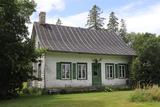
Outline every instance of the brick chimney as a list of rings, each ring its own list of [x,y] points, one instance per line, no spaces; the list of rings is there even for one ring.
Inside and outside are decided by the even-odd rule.
[[[39,23],[41,24],[45,24],[46,18],[46,12],[40,12],[39,15]]]

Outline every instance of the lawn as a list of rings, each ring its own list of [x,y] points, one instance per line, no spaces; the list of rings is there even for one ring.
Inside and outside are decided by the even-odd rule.
[[[118,92],[113,92],[107,93],[103,92],[95,93],[74,94],[56,95],[37,96],[23,97],[18,98],[18,99],[6,101],[0,101],[0,107],[160,107],[160,103],[156,102],[135,103],[129,101],[129,99],[130,95],[134,92],[130,91],[120,91]]]

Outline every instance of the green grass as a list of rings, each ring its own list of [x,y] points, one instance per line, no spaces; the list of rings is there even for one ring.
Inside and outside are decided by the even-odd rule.
[[[56,95],[37,96],[25,97],[21,97],[17,99],[13,100],[4,101],[0,101],[0,107],[160,107],[160,103],[158,102],[146,102],[138,103],[129,101],[130,95],[134,92],[130,91],[120,91],[118,92],[113,92],[107,93],[103,92],[95,93],[74,94]]]

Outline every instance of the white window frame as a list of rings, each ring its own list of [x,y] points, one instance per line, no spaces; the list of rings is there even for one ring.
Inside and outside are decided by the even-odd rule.
[[[126,65],[122,64],[120,64],[118,65],[119,73],[119,78],[122,78],[120,79],[125,78],[126,78]]]
[[[78,63],[77,66],[77,79],[80,80],[86,80],[87,78],[87,63]],[[79,68],[80,66],[80,70]],[[80,74],[80,78],[79,76]]]
[[[105,66],[105,72],[106,76],[105,74],[106,79],[113,79],[114,77],[114,64],[110,64],[106,63]],[[112,68],[112,77],[111,74],[111,66]]]
[[[71,65],[70,63],[61,63],[61,79],[70,79]],[[63,67],[64,67],[64,68],[63,69]]]

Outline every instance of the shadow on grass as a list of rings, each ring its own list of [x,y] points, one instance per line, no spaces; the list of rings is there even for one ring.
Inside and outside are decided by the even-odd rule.
[[[100,101],[92,101],[88,100],[90,101],[82,100],[64,100],[62,101],[55,101],[45,104],[39,104],[35,106],[36,105],[29,105],[25,107],[105,107],[105,106],[104,102]]]
[[[2,107],[105,107],[105,105],[103,101],[91,100],[81,100],[66,98],[59,97],[53,96],[31,96],[33,97],[26,96],[28,97],[24,96],[26,97],[20,97],[22,98],[17,101],[18,100],[13,100],[5,101],[0,104],[1,106]]]

